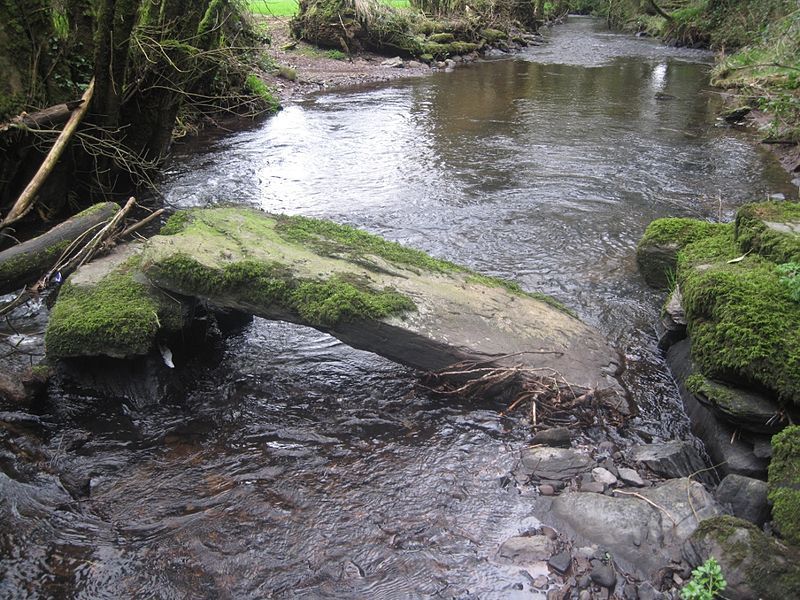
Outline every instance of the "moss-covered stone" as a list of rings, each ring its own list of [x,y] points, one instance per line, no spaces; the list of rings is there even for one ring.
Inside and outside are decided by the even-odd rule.
[[[480,34],[482,38],[486,40],[490,44],[494,44],[501,41],[507,40],[509,36],[506,32],[496,29],[491,28],[487,28],[482,30]]]
[[[689,245],[679,255],[678,279],[688,320],[688,329],[692,339],[692,354],[705,375],[729,381],[753,383],[775,392],[783,401],[800,404],[800,305],[792,300],[771,263],[758,256],[748,256],[733,263],[727,262],[739,253],[728,230]]]
[[[392,290],[377,291],[370,289],[368,283],[351,278],[333,277],[325,281],[313,281],[294,278],[287,269],[276,263],[268,263],[255,260],[230,263],[218,270],[203,264],[186,254],[178,253],[148,266],[148,275],[157,281],[166,281],[194,295],[234,295],[252,306],[272,307],[297,316],[311,326],[332,327],[343,321],[367,318],[376,319],[416,309],[411,299]]]
[[[769,498],[773,505],[773,518],[781,534],[791,543],[800,545],[800,426],[792,425],[772,437],[773,456],[769,468]]]
[[[455,41],[455,37],[453,33],[447,32],[442,33],[434,33],[429,36],[428,39],[431,42],[441,44],[446,44]]]
[[[648,285],[662,289],[667,289],[674,280],[677,264],[677,256],[679,251],[688,244],[713,234],[726,227],[723,225],[686,218],[663,218],[655,220],[649,224],[637,247],[636,255],[638,268]]]
[[[149,351],[159,331],[175,331],[180,329],[183,323],[182,307],[178,302],[164,295],[146,282],[137,279],[138,262],[133,258],[116,267],[97,282],[75,284],[71,278],[60,290],[59,297],[51,313],[45,337],[47,355],[52,358],[104,355],[121,358],[145,354]]]
[[[787,548],[764,533],[751,523],[731,516],[717,516],[701,522],[684,547],[684,554],[691,566],[698,566],[712,556],[718,561],[728,585],[725,591],[726,598],[751,598],[780,599],[796,597],[800,584],[800,552],[795,548]]]
[[[800,203],[792,202],[767,202],[747,205],[738,210],[735,223],[735,238],[742,252],[754,252],[776,263],[800,262]]]

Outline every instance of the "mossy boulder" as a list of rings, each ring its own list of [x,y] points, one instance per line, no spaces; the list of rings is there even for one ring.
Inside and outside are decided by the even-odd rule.
[[[664,218],[655,220],[649,224],[642,238],[637,246],[636,254],[638,269],[649,286],[661,289],[668,289],[674,281],[677,268],[677,256],[679,251],[689,243],[703,238],[719,230],[721,225],[687,218]]]
[[[731,516],[717,516],[703,521],[683,546],[684,557],[693,569],[713,556],[717,561],[728,584],[723,595],[731,600],[750,600],[757,597],[766,600],[783,600],[796,597],[800,588],[800,550],[782,545],[751,523]]]
[[[793,425],[783,430],[772,438],[773,456],[769,468],[769,498],[773,504],[773,515],[774,521],[781,534],[790,542],[796,545],[800,545],[800,426]]]
[[[688,328],[693,344],[691,353],[706,376],[737,384],[753,385],[772,391],[785,403],[800,404],[800,304],[792,299],[787,288],[781,281],[774,264],[758,255],[742,256],[734,238],[733,225],[727,224],[711,234],[686,246],[679,254],[677,279],[682,291],[683,303],[689,323]]]
[[[49,358],[63,358],[83,356],[105,356],[124,358],[146,354],[159,333],[179,330],[184,323],[181,303],[152,286],[138,271],[138,247],[127,246],[80,269],[68,279],[60,291],[58,299],[52,311],[45,335],[46,352]]]
[[[800,203],[792,202],[766,202],[746,205],[738,210],[735,223],[735,239],[742,252],[754,252],[775,263],[800,262]]]

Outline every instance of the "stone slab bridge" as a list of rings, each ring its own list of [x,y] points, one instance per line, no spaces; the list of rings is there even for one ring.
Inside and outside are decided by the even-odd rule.
[[[622,371],[622,356],[599,334],[550,297],[525,292],[513,283],[483,275],[351,227],[309,218],[280,216],[242,208],[210,208],[179,212],[171,217],[160,233],[141,244],[126,246],[81,268],[68,279],[52,312],[46,335],[47,355],[53,358],[103,355],[122,358],[148,353],[161,337],[186,325],[189,304],[197,301],[262,317],[315,327],[356,348],[373,352],[398,363],[429,372],[443,370],[466,361],[502,367],[513,367],[531,375],[557,376],[576,388],[613,390],[618,399],[626,396],[616,377]]]

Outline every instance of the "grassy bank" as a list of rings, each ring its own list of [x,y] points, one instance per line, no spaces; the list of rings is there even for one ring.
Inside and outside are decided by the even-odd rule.
[[[254,14],[269,16],[292,16],[296,14],[298,7],[298,0],[249,0],[248,5],[250,12]],[[409,0],[384,0],[385,4],[398,8],[405,8],[409,7]]]

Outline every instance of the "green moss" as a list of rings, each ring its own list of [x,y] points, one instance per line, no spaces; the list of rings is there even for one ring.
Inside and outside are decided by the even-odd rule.
[[[800,426],[794,425],[786,428],[772,438],[773,455],[769,467],[769,498],[773,505],[773,517],[782,535],[791,543],[800,545]]]
[[[341,277],[333,277],[325,281],[310,281],[292,278],[286,269],[276,263],[267,263],[256,261],[242,261],[228,264],[221,269],[208,268],[186,254],[176,254],[148,266],[148,274],[157,280],[162,279],[170,281],[186,293],[208,297],[231,295],[255,306],[272,307],[298,316],[306,323],[317,326],[333,327],[342,322],[368,318],[377,319],[414,310],[415,306],[412,300],[391,289],[379,291],[371,290],[367,283]]]
[[[727,225],[687,218],[663,218],[652,221],[647,227],[639,245],[652,245],[675,244],[679,249],[692,242],[716,233],[725,228]]]
[[[678,278],[689,323],[688,327],[693,343],[693,356],[704,373],[711,377],[734,381],[744,379],[774,391],[784,401],[800,404],[800,305],[792,301],[772,263],[753,255],[731,264],[726,261],[737,256],[739,249],[734,245],[730,229],[690,244],[680,252],[678,263]]]
[[[543,302],[571,316],[577,316],[572,311],[553,298],[541,293],[530,293],[525,291],[515,282],[480,274],[448,261],[434,258],[421,251],[404,246],[352,227],[331,222],[298,216],[279,216],[276,230],[284,239],[310,247],[320,254],[328,256],[344,256],[349,260],[367,267],[379,268],[370,263],[367,256],[374,255],[398,266],[407,267],[420,271],[428,271],[436,273],[466,273],[465,281],[491,287],[501,287],[516,295],[530,297]]]
[[[781,232],[769,227],[764,223],[791,224],[800,227],[800,203],[788,202],[764,202],[766,203],[750,204],[739,209],[735,223],[735,234],[737,243],[743,252],[755,252],[776,263],[800,262],[800,234],[788,232]]]
[[[481,46],[476,43],[460,41],[456,41],[448,43],[426,42],[422,44],[420,50],[415,54],[422,55],[426,54],[432,56],[437,59],[443,59],[450,56],[465,54],[478,50]]]
[[[245,81],[245,85],[248,91],[259,99],[270,112],[275,112],[280,108],[280,104],[264,82],[256,75],[251,73],[247,77]]]
[[[431,42],[439,44],[446,44],[454,41],[455,37],[452,33],[448,32],[438,33],[431,34],[428,38]]]
[[[158,234],[168,236],[177,234],[183,231],[189,223],[191,219],[189,211],[181,210],[169,216],[166,222],[162,227]]]
[[[55,358],[105,354],[122,357],[145,354],[150,348],[158,331],[178,331],[184,324],[181,304],[149,285],[138,281],[135,276],[139,268],[138,258],[131,258],[94,285],[75,285],[68,281],[60,290],[58,299],[51,313],[45,337],[45,343],[48,356]]]
[[[694,394],[702,395],[714,404],[721,404],[725,406],[731,405],[735,400],[729,388],[723,385],[713,382],[702,375],[698,373],[694,373],[685,380],[686,389]]]
[[[480,34],[488,43],[493,44],[503,40],[507,40],[509,36],[506,32],[497,29],[487,28],[482,30]]]

